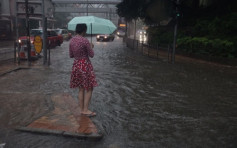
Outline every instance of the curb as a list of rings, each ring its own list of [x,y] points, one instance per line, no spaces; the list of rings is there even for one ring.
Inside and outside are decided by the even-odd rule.
[[[9,73],[23,69],[29,69],[31,68],[21,67],[16,67],[18,68],[14,68],[6,71],[2,73],[0,73],[0,77]]]
[[[44,134],[58,135],[62,136],[66,136],[73,137],[81,139],[98,140],[99,140],[104,136],[101,134],[92,133],[90,134],[74,133],[70,132],[61,131],[46,129],[35,128],[25,127],[18,127],[16,128],[15,129],[15,130],[20,131],[33,133]]]

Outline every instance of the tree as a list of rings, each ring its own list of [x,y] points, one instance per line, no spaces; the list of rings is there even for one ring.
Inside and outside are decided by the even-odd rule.
[[[140,17],[144,16],[144,10],[147,6],[149,4],[149,0],[124,0],[115,7],[119,8],[117,10],[117,12],[120,17],[124,17],[127,21],[132,21],[130,20],[136,19]]]
[[[124,17],[127,21],[131,21],[131,20],[139,18],[144,20],[147,24],[156,23],[164,19],[168,19],[166,18],[169,17],[169,13],[171,1],[169,0],[123,0],[122,2],[117,5],[117,12],[120,17]]]
[[[178,5],[176,4],[176,0],[123,0],[122,2],[117,5],[117,12],[120,17],[125,17],[125,19],[129,21],[133,19],[141,18],[142,19],[147,23],[151,24],[152,23],[158,23],[158,22],[168,18],[169,17],[174,17],[176,14],[176,7],[178,7],[179,11],[185,19],[186,18],[191,18],[189,17],[196,18],[206,16],[214,16],[225,15],[225,14],[235,10],[237,4],[236,0],[180,0],[180,4]]]

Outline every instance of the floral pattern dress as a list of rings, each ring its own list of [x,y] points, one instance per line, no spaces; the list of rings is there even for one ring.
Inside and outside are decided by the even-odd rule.
[[[96,86],[98,86],[93,69],[93,67],[89,58],[89,57],[93,58],[94,56],[94,52],[90,45],[89,40],[81,36],[77,35],[71,39],[69,47],[69,52],[70,58],[74,58],[74,62],[72,68],[70,84],[70,88],[83,88],[87,90],[92,88]]]

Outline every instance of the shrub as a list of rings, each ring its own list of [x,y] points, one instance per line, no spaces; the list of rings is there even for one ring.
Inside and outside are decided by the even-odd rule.
[[[183,52],[188,53],[200,54],[214,56],[224,57],[233,58],[237,58],[236,50],[234,47],[234,43],[230,41],[226,40],[216,39],[211,40],[205,37],[182,37],[184,38],[179,38],[177,41],[178,49]]]

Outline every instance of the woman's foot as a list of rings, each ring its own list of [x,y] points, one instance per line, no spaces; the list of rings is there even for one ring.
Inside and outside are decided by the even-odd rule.
[[[96,116],[96,113],[88,110],[88,111],[80,113],[85,116],[90,117]]]

